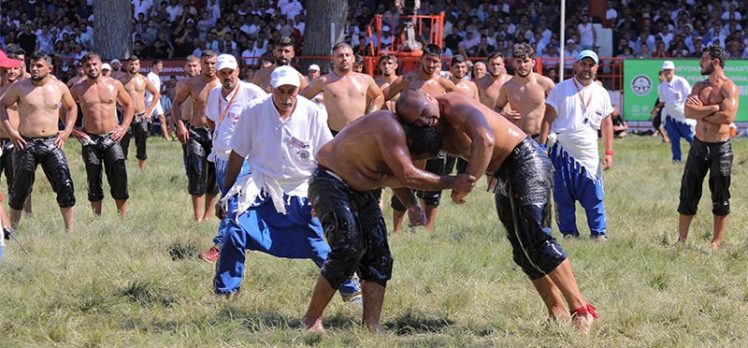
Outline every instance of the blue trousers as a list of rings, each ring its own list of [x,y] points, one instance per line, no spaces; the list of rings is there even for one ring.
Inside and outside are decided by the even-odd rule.
[[[682,154],[680,140],[682,137],[690,144],[692,143],[695,135],[694,131],[688,124],[675,120],[672,116],[667,116],[665,122],[665,129],[670,139],[672,156],[673,161],[682,162]]]
[[[553,192],[556,204],[558,229],[564,235],[579,236],[575,216],[576,201],[580,202],[586,213],[588,225],[592,236],[605,235],[607,222],[603,201],[604,195],[602,178],[588,173],[586,168],[573,159],[570,155],[556,143],[551,150],[550,157],[555,169],[554,175]]]
[[[228,163],[229,162],[219,158],[215,158],[216,181],[222,196],[226,194],[230,188],[224,187],[224,181],[226,173]],[[220,247],[223,243],[223,236],[222,232],[226,229],[226,225],[228,217],[225,217],[219,224],[218,232],[216,236],[213,241],[214,245],[218,246]],[[250,173],[250,169],[249,162],[244,161],[240,172],[237,177],[237,178]]]
[[[319,220],[311,215],[311,206],[306,198],[284,195],[286,215],[277,212],[270,198],[258,198],[254,205],[237,217],[235,197],[230,203],[229,214],[230,218],[226,222],[223,233],[224,241],[217,264],[214,285],[215,292],[221,294],[229,294],[239,290],[245,269],[246,250],[260,251],[278,257],[300,259],[311,259],[318,267],[322,266],[331,250],[323,235],[323,228]],[[349,295],[361,291],[355,276],[344,282],[339,289],[342,295]]]

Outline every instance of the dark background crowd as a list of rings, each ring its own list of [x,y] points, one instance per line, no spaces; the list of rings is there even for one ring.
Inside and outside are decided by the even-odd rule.
[[[179,58],[208,49],[241,57],[243,66],[255,67],[268,52],[268,47],[278,36],[292,36],[297,43],[297,55],[304,55],[304,49],[301,45],[305,27],[305,8],[315,3],[309,0],[132,0],[133,17],[132,53],[144,59],[164,59]],[[696,57],[703,47],[715,42],[725,47],[731,58],[748,58],[748,24],[742,13],[748,14],[748,1],[697,2],[693,0],[609,0],[604,16],[590,16],[587,5],[567,6],[565,56],[572,57],[581,49],[592,47],[595,33],[590,29],[593,22],[613,29],[613,56],[627,58]],[[460,54],[471,58],[487,56],[495,50],[509,56],[514,43],[525,41],[535,46],[538,56],[552,60],[559,56],[559,2],[531,0],[422,0],[419,13],[445,13],[444,38],[445,56]],[[94,45],[92,0],[2,0],[0,4],[0,45],[5,50],[16,44],[28,52],[42,50],[56,53],[58,75],[73,74],[76,62]],[[371,54],[366,28],[375,14],[396,17],[398,12],[393,0],[351,0],[345,37],[360,54]],[[396,19],[385,18],[382,45],[389,44],[402,24]]]

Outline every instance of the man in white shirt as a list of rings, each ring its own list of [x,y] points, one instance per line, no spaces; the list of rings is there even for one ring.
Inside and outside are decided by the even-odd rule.
[[[597,54],[590,50],[584,50],[576,57],[575,74],[572,78],[561,82],[552,89],[547,98],[544,120],[541,130],[540,143],[550,146],[550,157],[555,168],[553,189],[557,210],[557,222],[560,232],[565,236],[579,237],[575,216],[576,201],[580,202],[585,211],[592,238],[601,241],[606,240],[606,215],[603,202],[604,194],[597,140],[597,131],[601,129],[605,153],[602,163],[602,169],[609,169],[613,163],[613,128],[610,116],[613,110],[608,92],[600,85],[594,82],[599,62]],[[556,141],[547,143],[551,131],[555,135]]]
[[[673,163],[682,163],[682,156],[680,140],[682,137],[690,144],[692,143],[695,135],[694,129],[696,121],[685,117],[684,110],[686,101],[691,92],[691,87],[689,83],[685,78],[674,75],[675,66],[672,61],[665,61],[662,66],[662,70],[664,79],[658,89],[658,100],[657,108],[662,109],[665,117],[664,123],[664,127],[671,141],[671,150]]]
[[[589,16],[584,13],[581,17],[581,23],[578,24],[578,36],[580,41],[579,43],[582,50],[588,49],[592,49],[595,45],[596,40],[597,36],[592,24],[589,20]]]
[[[222,189],[228,191],[221,200],[222,209],[228,217],[213,284],[216,293],[230,295],[239,290],[245,267],[246,250],[261,251],[277,257],[311,259],[321,267],[331,250],[324,238],[322,226],[318,218],[312,216],[311,206],[307,197],[308,182],[316,167],[316,152],[332,138],[324,112],[311,101],[298,95],[300,83],[299,73],[290,66],[280,66],[273,71],[270,79],[271,95],[254,100],[241,114],[231,139],[231,148]],[[339,288],[344,300],[361,302],[360,289],[355,278],[346,280]],[[251,173],[237,179],[245,159],[249,162]]]
[[[213,144],[212,151],[208,159],[215,163],[216,179],[219,188],[223,195],[229,190],[223,185],[226,169],[231,149],[231,139],[235,128],[243,112],[252,101],[268,95],[256,85],[239,80],[240,71],[235,56],[224,54],[218,56],[216,67],[221,86],[213,89],[209,92],[205,110],[211,127],[213,131]],[[218,234],[214,239],[214,245],[206,252],[200,255],[203,260],[214,263],[218,258],[220,247],[223,243],[222,235],[227,221],[223,219],[220,224]],[[249,163],[245,161],[239,176],[249,173]]]
[[[163,136],[167,141],[171,141],[171,136],[169,132],[169,126],[167,122],[163,108],[159,100],[158,100],[154,109],[150,116],[151,120],[156,116],[159,120]],[[151,70],[146,77],[159,92],[161,89],[161,80],[159,75],[163,68],[163,62],[159,59],[154,59]],[[146,91],[146,104],[149,105],[153,99],[153,95]]]

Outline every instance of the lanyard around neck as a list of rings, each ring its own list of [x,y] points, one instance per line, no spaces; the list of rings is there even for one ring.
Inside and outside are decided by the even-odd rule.
[[[578,93],[577,94],[580,101],[580,103],[583,109],[584,114],[587,115],[587,111],[590,103],[591,103],[593,91],[590,88],[590,92],[587,101],[585,102],[583,98],[582,93],[583,86],[577,81],[576,77],[573,77],[573,82],[576,88]],[[594,83],[594,80],[593,82],[590,83]]]
[[[228,102],[228,103],[224,110],[221,113],[221,106],[223,97],[219,94],[218,107],[219,117],[217,129],[219,125],[220,126],[234,101],[238,92],[239,84],[237,84],[237,85],[232,92],[232,96]]]

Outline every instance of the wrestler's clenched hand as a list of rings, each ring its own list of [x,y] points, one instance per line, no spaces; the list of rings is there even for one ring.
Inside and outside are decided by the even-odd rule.
[[[453,190],[451,194],[452,201],[456,204],[463,204],[467,201],[465,201],[465,197],[469,194],[469,192]]]
[[[477,180],[475,176],[467,174],[460,174],[454,177],[454,185],[452,185],[452,189],[457,191],[470,192],[475,186]]]
[[[422,207],[417,204],[407,209],[408,216],[409,220],[409,227],[422,226],[426,224],[427,220],[426,214]]]
[[[61,149],[65,146],[64,145],[68,138],[68,134],[67,134],[63,131],[58,131],[58,134],[55,141],[55,146]]]

